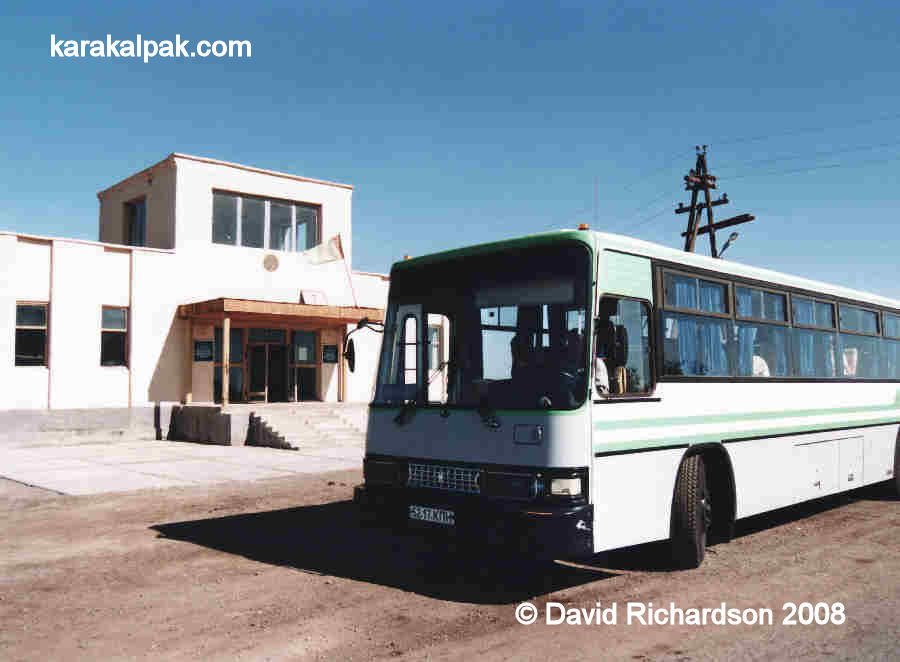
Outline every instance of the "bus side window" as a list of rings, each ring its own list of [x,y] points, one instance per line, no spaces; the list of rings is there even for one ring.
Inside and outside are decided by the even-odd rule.
[[[649,331],[650,309],[646,303],[634,300],[611,297],[605,297],[600,301],[599,314],[595,327],[594,386],[599,396],[649,393],[653,389],[650,355],[650,338]]]

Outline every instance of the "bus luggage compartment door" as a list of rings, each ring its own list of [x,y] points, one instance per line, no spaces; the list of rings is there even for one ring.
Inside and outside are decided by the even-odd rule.
[[[839,479],[839,440],[828,440],[795,445],[795,452],[798,461],[796,465],[802,473],[802,478],[798,485],[798,492],[796,502],[827,495],[841,489]]]
[[[841,439],[839,443],[839,458],[840,463],[839,478],[839,489],[844,490],[863,486],[863,449],[864,437],[858,436],[851,438]]]

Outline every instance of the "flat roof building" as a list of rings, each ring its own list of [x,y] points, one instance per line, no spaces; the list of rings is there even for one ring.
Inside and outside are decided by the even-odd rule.
[[[376,369],[380,335],[357,332],[356,370],[347,371],[343,357],[345,333],[364,317],[381,322],[388,289],[388,276],[352,271],[352,190],[350,186],[172,152],[167,158],[99,192],[99,242],[0,231],[0,409],[48,409],[140,407],[159,402],[318,401],[369,401]]]

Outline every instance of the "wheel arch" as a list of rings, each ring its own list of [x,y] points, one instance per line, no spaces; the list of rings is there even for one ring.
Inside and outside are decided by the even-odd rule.
[[[713,507],[713,519],[711,530],[714,542],[726,542],[733,537],[736,515],[736,487],[731,459],[726,447],[719,441],[692,445],[686,450],[679,465],[679,471],[686,458],[700,454],[706,471],[707,487],[710,491]]]

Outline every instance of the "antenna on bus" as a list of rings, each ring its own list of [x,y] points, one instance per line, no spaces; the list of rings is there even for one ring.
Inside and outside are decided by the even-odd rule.
[[[707,145],[695,146],[696,154],[696,165],[684,178],[686,191],[691,191],[691,200],[688,207],[681,202],[675,210],[676,214],[689,213],[687,228],[682,234],[685,239],[685,252],[694,252],[697,234],[709,233],[711,256],[718,259],[721,255],[716,246],[715,231],[752,221],[756,218],[749,214],[742,214],[717,223],[713,219],[713,207],[729,203],[728,195],[724,194],[717,200],[711,200],[710,189],[717,189],[717,178],[709,173],[707,163]],[[707,225],[700,228],[700,222],[704,209],[707,213]],[[697,204],[701,191],[704,195],[704,202]],[[726,242],[726,246],[731,242]]]

